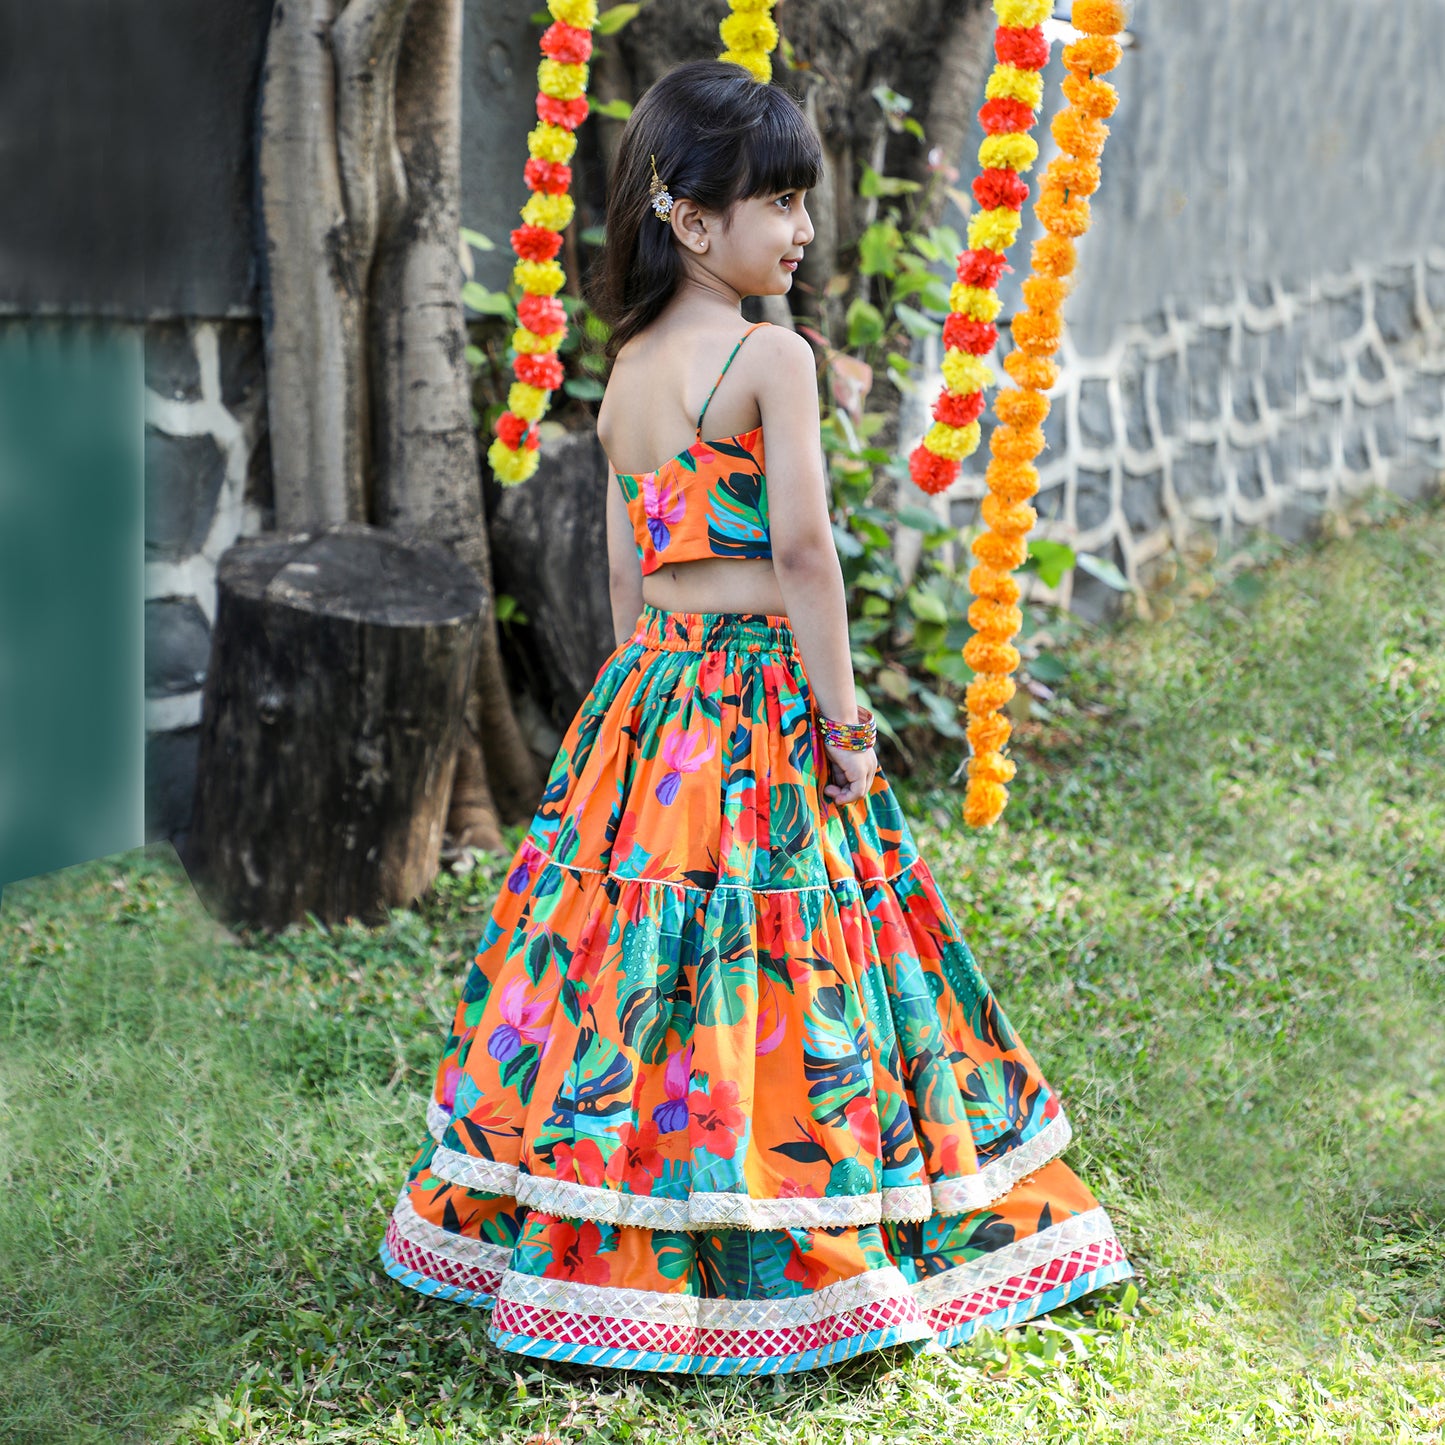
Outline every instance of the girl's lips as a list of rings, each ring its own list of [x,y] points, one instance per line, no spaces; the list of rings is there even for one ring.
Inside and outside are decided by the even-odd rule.
[[[781,263],[784,268],[795,271],[799,263],[796,259],[784,259]]]

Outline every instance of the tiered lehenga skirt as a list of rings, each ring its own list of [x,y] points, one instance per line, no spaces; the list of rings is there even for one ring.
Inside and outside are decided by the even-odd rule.
[[[1103,1207],[1059,1155],[1071,1139],[1068,1118],[977,967],[880,770],[866,799],[840,806],[830,801],[816,706],[786,617],[754,613],[669,613],[647,605],[632,636],[608,657],[566,734],[530,828],[513,858],[467,974],[426,1113],[426,1139],[410,1166],[379,1251],[387,1274],[426,1294],[492,1310],[487,1336],[500,1348],[553,1360],[662,1371],[767,1372],[813,1368],[896,1343],[952,1345],[977,1331],[1034,1317],[1133,1272]]]

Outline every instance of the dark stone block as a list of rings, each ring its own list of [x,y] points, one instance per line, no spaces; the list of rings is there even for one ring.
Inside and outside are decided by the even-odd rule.
[[[1390,346],[1396,346],[1419,334],[1421,327],[1416,312],[1413,282],[1401,285],[1377,284],[1374,293],[1374,312],[1376,324],[1385,343]]]
[[[1130,448],[1139,452],[1147,452],[1152,449],[1153,441],[1144,394],[1144,378],[1142,366],[1137,355],[1131,355],[1126,360],[1119,374],[1120,394],[1127,442]]]
[[[145,746],[145,834],[147,843],[163,839],[183,840],[189,829],[196,781],[200,727],[194,726],[169,732],[148,733]]]
[[[1265,310],[1271,308],[1274,303],[1274,290],[1273,283],[1267,280],[1255,280],[1246,280],[1245,286],[1247,298],[1251,306],[1258,310]]]
[[[193,691],[203,684],[209,657],[210,633],[208,621],[194,598],[171,597],[147,600],[145,604],[145,692],[150,697],[175,695]]]
[[[1373,410],[1373,427],[1377,455],[1387,459],[1397,457],[1402,450],[1403,440],[1400,420],[1395,407],[1388,403]]]
[[[1261,412],[1253,379],[1243,375],[1237,375],[1232,378],[1231,394],[1233,416],[1240,422],[1247,425],[1256,423],[1260,420]]]
[[[1172,479],[1175,493],[1181,502],[1197,498],[1217,495],[1224,490],[1217,445],[1212,443],[1190,443],[1175,457],[1172,467]]]
[[[196,401],[202,399],[199,365],[195,351],[191,324],[185,321],[156,321],[146,324],[143,337],[145,384],[149,390],[169,400]]]
[[[1163,478],[1160,470],[1141,476],[1125,475],[1122,482],[1121,506],[1132,534],[1136,537],[1146,536],[1154,531],[1164,519],[1162,496]]]
[[[1337,346],[1357,336],[1364,323],[1364,298],[1362,290],[1357,286],[1339,296],[1325,298],[1322,303],[1323,335]]]
[[[1386,375],[1386,367],[1373,342],[1363,350],[1358,359],[1357,365],[1360,378],[1371,384],[1376,384],[1384,380]]]
[[[1292,432],[1286,435],[1273,437],[1267,444],[1265,450],[1272,480],[1277,488],[1288,490],[1294,485],[1300,469],[1300,438]]]
[[[1406,389],[1404,400],[1407,415],[1418,418],[1439,418],[1445,411],[1445,377],[1420,373],[1411,379]]]
[[[1319,404],[1304,421],[1300,427],[1301,457],[1304,464],[1310,471],[1322,471],[1334,465],[1342,424],[1342,409],[1339,403]]]
[[[226,321],[218,325],[218,339],[221,400],[227,409],[234,412],[252,400],[264,400],[265,373],[263,329],[259,323],[244,321]]]
[[[148,426],[145,433],[146,555],[178,559],[198,552],[209,530],[225,472],[226,456],[212,436],[173,437]]]
[[[1041,427],[1045,438],[1045,450],[1042,456],[1050,459],[1065,455],[1069,448],[1069,437],[1067,417],[1067,409],[1062,403],[1062,398],[1057,398],[1051,405],[1050,410]]]
[[[1352,472],[1363,472],[1370,468],[1370,457],[1366,437],[1365,427],[1359,420],[1355,420],[1347,427],[1343,441],[1343,460],[1345,468]]]
[[[1077,527],[1084,532],[1090,531],[1107,521],[1111,512],[1111,478],[1110,473],[1081,469],[1077,473],[1075,500],[1075,515]]]
[[[1053,522],[1062,521],[1064,510],[1065,488],[1061,483],[1040,490],[1031,500],[1040,520]]]
[[[1348,368],[1348,363],[1343,351],[1329,345],[1319,345],[1312,350],[1308,359],[1308,366],[1311,373],[1322,380],[1334,381],[1344,376]]]
[[[1084,444],[1093,448],[1106,449],[1113,444],[1113,430],[1108,393],[1107,382],[1099,378],[1086,378],[1080,384],[1078,403],[1078,413],[1081,438]]]
[[[1215,420],[1220,414],[1220,381],[1228,364],[1229,332],[1221,328],[1206,328],[1200,330],[1187,346],[1188,400],[1190,415],[1201,420]]]
[[[1236,455],[1234,461],[1237,489],[1240,495],[1251,501],[1260,500],[1265,494],[1265,479],[1263,473],[1263,454],[1257,450],[1249,450]]]
[[[1156,310],[1151,312],[1143,318],[1142,325],[1147,335],[1154,338],[1161,337],[1168,333],[1169,323],[1167,315],[1161,310]]]
[[[1306,383],[1301,371],[1303,355],[1303,334],[1298,326],[1281,328],[1269,334],[1264,369],[1265,395],[1269,408],[1280,410],[1293,410],[1301,391],[1305,389]]]
[[[1188,395],[1180,357],[1172,354],[1163,357],[1150,366],[1145,387],[1152,387],[1157,418],[1163,439],[1175,436],[1181,431],[1188,407]]]

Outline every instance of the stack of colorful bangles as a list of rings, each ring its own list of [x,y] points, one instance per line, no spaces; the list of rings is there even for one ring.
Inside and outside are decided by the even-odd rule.
[[[870,710],[860,705],[856,708],[860,719],[857,723],[848,723],[819,716],[823,735],[826,742],[840,749],[850,751],[863,751],[874,747],[876,742],[876,723]]]

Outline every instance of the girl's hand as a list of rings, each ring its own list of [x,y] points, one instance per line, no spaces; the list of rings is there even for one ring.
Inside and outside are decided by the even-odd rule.
[[[823,790],[835,804],[846,804],[866,797],[870,791],[878,766],[874,748],[858,751],[840,749],[824,741],[823,745],[828,762],[831,781],[825,784]]]

